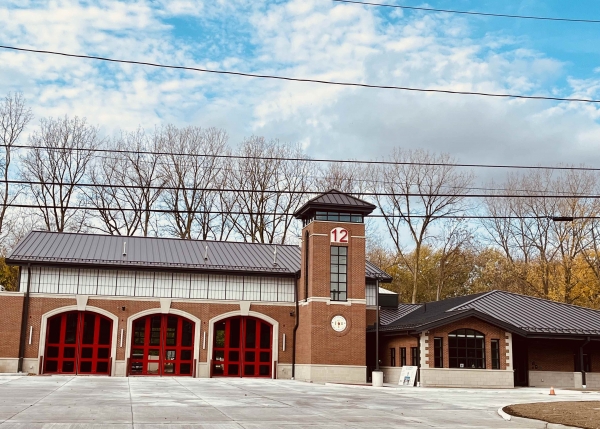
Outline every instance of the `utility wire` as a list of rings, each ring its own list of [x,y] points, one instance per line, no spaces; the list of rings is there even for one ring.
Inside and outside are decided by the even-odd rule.
[[[68,187],[85,188],[108,189],[132,189],[173,191],[187,192],[191,191],[208,192],[213,192],[255,194],[259,194],[263,196],[267,196],[271,194],[296,195],[319,195],[323,193],[322,191],[310,190],[300,191],[281,189],[283,190],[271,189],[247,189],[212,187],[152,185],[105,184],[62,182],[49,181],[5,180],[0,180],[0,183],[5,183],[19,185],[53,187]],[[360,192],[360,196],[399,197],[453,197],[476,198],[538,198],[561,199],[600,199],[600,195],[572,194],[547,194],[537,191],[523,191],[519,193],[511,193],[501,194],[497,193],[485,194],[475,194],[456,192],[451,193],[439,192],[434,193],[414,192],[403,193],[399,192]],[[484,190],[486,188],[477,188]]]
[[[396,214],[372,214],[365,217],[372,218],[403,218],[408,219],[412,218],[419,219],[423,218],[440,219],[530,219],[562,220],[565,219],[570,220],[585,220],[600,219],[600,216],[577,216],[559,217],[552,215],[502,216],[498,215],[440,215],[436,216],[411,214],[404,215]],[[51,210],[85,210],[103,212],[128,212],[153,213],[180,213],[191,214],[186,210],[159,209],[155,208],[148,209],[128,208],[101,208],[90,206],[68,206],[48,205],[26,204],[11,204],[11,207],[20,208],[33,208]],[[294,214],[286,212],[253,212],[210,210],[203,211],[199,210],[193,214],[237,215],[246,216],[285,216],[290,217]]]
[[[297,78],[275,75],[269,75],[202,68],[183,66],[178,66],[147,62],[142,61],[124,60],[104,57],[75,54],[54,51],[31,49],[4,45],[0,45],[0,49],[62,56],[72,58],[89,59],[117,63],[141,65],[160,68],[181,70],[256,78],[281,80],[286,81],[323,84],[331,85],[377,89],[385,89],[418,92],[429,93],[439,93],[446,94],[479,96],[499,98],[505,98],[539,100],[592,103],[600,103],[600,100],[592,99],[572,98],[568,98],[545,96],[531,96],[503,93],[490,93],[466,91],[459,91],[440,89],[431,89],[412,87],[356,83],[350,82],[333,81],[305,78]]]
[[[517,15],[494,13],[490,13],[470,11],[465,11],[444,9],[440,9],[425,7],[420,7],[401,5],[376,3],[370,2],[363,2],[351,0],[331,0],[335,2],[371,6],[406,9],[407,10],[413,10],[431,12],[438,12],[456,14],[475,15],[492,17],[509,18],[535,20],[554,21],[584,23],[600,23],[600,20],[570,18],[552,17]]]
[[[41,146],[35,145],[12,145],[11,148],[44,150],[55,151],[78,151],[104,153],[114,154],[115,153],[166,156],[208,157],[228,159],[246,159],[270,161],[286,161],[305,162],[328,163],[353,164],[384,165],[400,165],[429,166],[471,168],[517,169],[552,170],[577,171],[600,171],[600,168],[594,167],[529,166],[523,165],[497,164],[436,163],[434,162],[409,162],[365,160],[343,160],[300,157],[273,157],[259,156],[237,155],[195,154],[185,153],[177,153],[154,151],[122,150],[115,149],[83,148],[73,147],[73,148]]]

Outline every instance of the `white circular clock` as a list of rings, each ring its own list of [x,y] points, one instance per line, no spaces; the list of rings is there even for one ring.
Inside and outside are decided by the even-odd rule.
[[[344,317],[340,315],[336,315],[331,319],[331,323],[332,329],[333,329],[337,332],[342,332],[346,329],[347,325],[347,321]]]

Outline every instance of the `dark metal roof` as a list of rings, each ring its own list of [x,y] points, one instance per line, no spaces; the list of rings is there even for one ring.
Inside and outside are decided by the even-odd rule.
[[[20,241],[7,258],[6,262],[11,265],[40,264],[88,265],[114,267],[174,269],[211,271],[232,271],[288,275],[294,275],[299,272],[301,263],[301,251],[298,246],[235,242],[187,240],[167,238],[139,237],[131,237],[89,234],[61,233],[42,231],[32,231]],[[391,277],[371,263],[366,262],[366,274],[368,278],[384,277],[383,281],[391,281]],[[123,257],[123,248],[125,241],[127,255]]]
[[[405,304],[400,304],[398,308],[398,314],[406,313],[393,320],[382,318],[382,331],[410,331],[417,332],[437,326],[441,326],[452,321],[471,316],[479,317],[524,335],[539,335],[558,334],[600,336],[600,311],[591,309],[503,291],[492,291],[486,293],[482,293],[416,305],[411,311],[405,313]]]
[[[405,316],[390,323],[390,326],[406,329],[417,327],[440,319],[449,316],[445,313],[450,309],[463,304],[474,299],[476,297],[483,295],[483,293],[478,294],[458,297],[415,305],[417,308],[412,311]]]
[[[382,325],[388,325],[401,318],[405,316],[421,306],[418,304],[399,304],[397,308],[381,308],[380,313],[380,320]]]
[[[473,309],[515,326],[525,331],[535,333],[560,333],[600,335],[600,311],[568,304],[556,302],[539,298],[511,293],[503,291],[493,291],[457,307],[452,311],[459,311]]]
[[[372,204],[348,194],[339,191],[334,189],[328,191],[310,200],[294,213],[295,218],[303,218],[318,210],[348,212],[357,213],[367,215],[371,213],[377,207]]]
[[[374,264],[367,260],[366,263],[365,270],[366,278],[370,280],[375,280],[379,279],[383,283],[391,283],[392,277],[378,267]]]

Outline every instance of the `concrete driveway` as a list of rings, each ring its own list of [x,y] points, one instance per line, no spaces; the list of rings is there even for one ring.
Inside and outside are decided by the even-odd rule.
[[[283,428],[350,428],[389,429],[394,427],[413,428],[511,428],[535,427],[502,420],[496,413],[498,407],[505,404],[557,400],[599,400],[600,394],[563,391],[557,391],[557,397],[549,397],[546,389],[491,390],[388,387],[376,388],[322,385],[283,380],[235,379],[147,378],[76,377],[56,376],[21,377],[0,375],[0,429],[135,429],[248,428],[258,429]]]

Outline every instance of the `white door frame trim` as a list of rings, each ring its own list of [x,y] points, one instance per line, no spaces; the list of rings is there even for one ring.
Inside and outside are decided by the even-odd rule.
[[[195,316],[182,310],[171,308],[170,307],[166,313],[161,312],[161,308],[151,308],[153,309],[144,310],[129,316],[127,320],[125,354],[125,363],[127,366],[127,361],[130,357],[131,352],[132,330],[133,321],[146,316],[169,314],[181,316],[191,321],[195,324],[194,333],[193,358],[196,364],[196,377],[198,376],[198,372],[197,368],[199,363],[199,352],[201,345],[200,340],[201,320]]]
[[[272,379],[276,378],[275,369],[276,371],[275,365],[278,360],[279,330],[279,322],[276,320],[268,316],[258,312],[253,311],[249,311],[243,315],[241,310],[235,310],[215,316],[209,320],[208,347],[207,360],[209,375],[211,372],[211,364],[213,353],[213,347],[214,327],[215,323],[228,318],[236,316],[248,316],[263,320],[271,324],[273,328],[272,343]]]
[[[112,320],[111,354],[112,358],[111,371],[111,376],[114,376],[115,372],[117,358],[116,358],[118,330],[119,320],[118,316],[108,311],[94,306],[86,305],[85,308],[85,312],[91,312],[100,314]],[[80,311],[77,305],[71,305],[54,309],[43,314],[41,318],[40,334],[38,354],[38,367],[41,358],[44,354],[46,344],[47,330],[47,323],[49,318],[62,313],[74,311]]]

